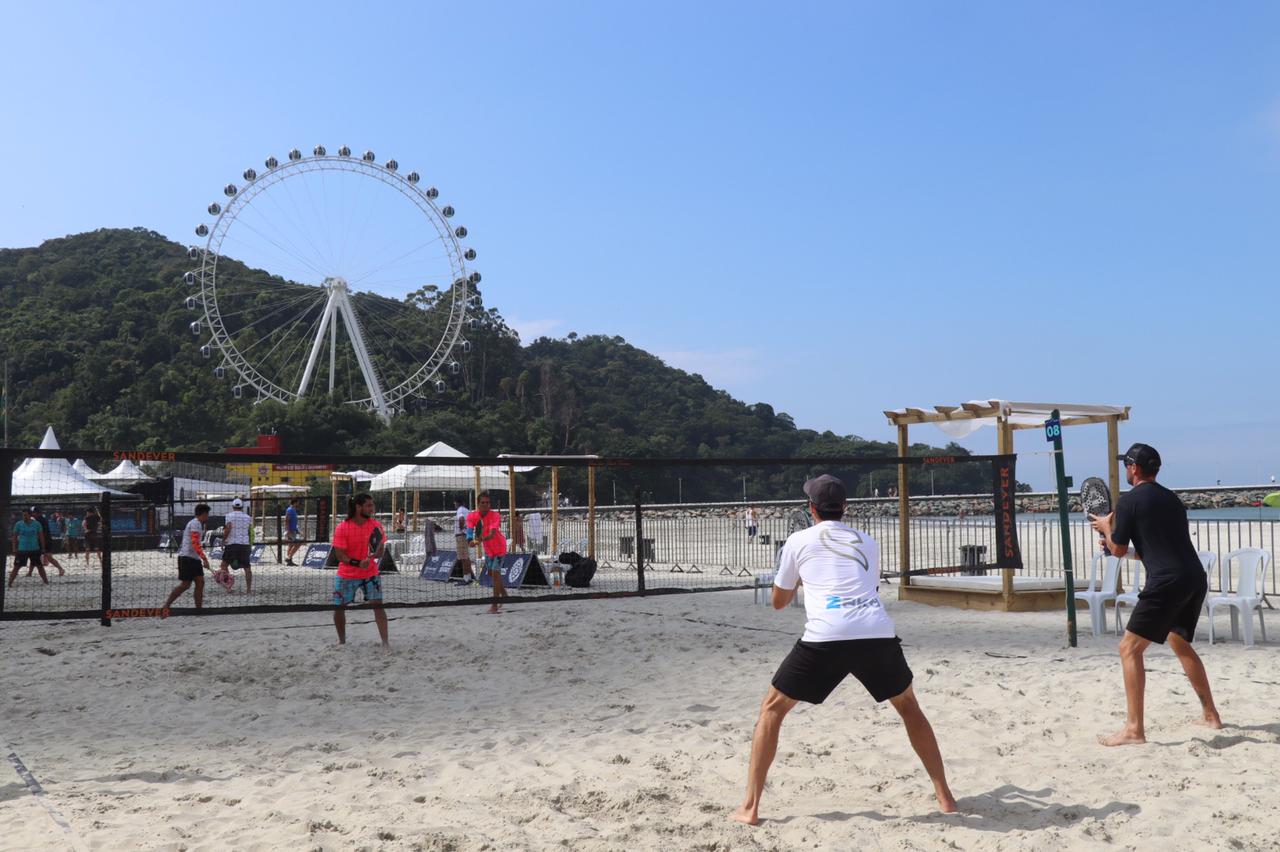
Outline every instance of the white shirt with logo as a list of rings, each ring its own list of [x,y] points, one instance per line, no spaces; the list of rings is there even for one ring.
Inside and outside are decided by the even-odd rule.
[[[807,620],[803,642],[822,642],[874,638],[894,638],[896,631],[878,596],[879,566],[879,546],[868,534],[837,521],[825,521],[792,534],[783,545],[774,584],[785,590],[795,589],[798,581],[803,581]]]
[[[252,521],[249,515],[238,509],[234,509],[225,516],[225,524],[230,527],[230,532],[225,544],[234,545],[250,545],[250,528]]]

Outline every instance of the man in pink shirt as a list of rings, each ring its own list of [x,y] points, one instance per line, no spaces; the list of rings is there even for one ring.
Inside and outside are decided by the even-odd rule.
[[[479,494],[477,500],[477,510],[468,514],[466,521],[467,537],[483,549],[484,567],[491,576],[495,598],[501,599],[508,596],[503,583],[501,562],[503,557],[507,552],[507,544],[501,530],[501,515],[492,509],[490,496],[487,491]],[[488,611],[495,614],[500,611],[500,605],[496,600]]]
[[[363,594],[364,601],[372,607],[383,647],[389,647],[387,617],[381,605],[383,597],[379,576],[379,566],[385,544],[385,532],[379,521],[374,517],[375,505],[372,497],[366,493],[359,493],[349,500],[347,519],[338,525],[334,533],[333,548],[338,568],[333,592],[334,620],[339,644],[345,644],[346,634],[345,608],[354,603],[357,590]]]

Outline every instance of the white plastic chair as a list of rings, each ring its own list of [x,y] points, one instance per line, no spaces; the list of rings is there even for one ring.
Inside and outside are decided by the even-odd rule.
[[[1211,551],[1201,550],[1196,553],[1205,571],[1207,587],[1211,590],[1213,583],[1212,573],[1217,563],[1217,554]],[[1204,610],[1207,616],[1209,611],[1208,606],[1209,597],[1207,594],[1204,605]],[[1225,588],[1221,582],[1221,576],[1219,576],[1219,589],[1225,592]]]
[[[1237,616],[1242,615],[1242,633],[1245,646],[1253,646],[1252,612],[1257,611],[1262,638],[1266,642],[1265,625],[1262,608],[1265,586],[1266,569],[1270,560],[1270,553],[1258,548],[1241,548],[1227,554],[1222,563],[1223,576],[1230,576],[1232,560],[1239,560],[1238,574],[1239,582],[1236,592],[1216,595],[1207,599],[1210,645],[1215,637],[1213,617],[1215,608],[1227,607],[1231,613],[1234,636]]]
[[[1077,601],[1084,601],[1089,605],[1093,637],[1101,636],[1105,629],[1105,609],[1108,601],[1113,601],[1117,598],[1120,558],[1100,552],[1096,554],[1091,564],[1089,589],[1074,592],[1074,596]],[[1101,586],[1095,583],[1098,574],[1100,562],[1103,566]]]
[[[1130,564],[1133,566],[1132,583],[1128,592],[1117,594],[1114,600],[1116,627],[1117,634],[1121,633],[1121,621],[1120,610],[1123,605],[1135,607],[1139,599],[1139,593],[1142,587],[1142,577],[1145,571],[1143,564],[1140,560],[1131,560]]]

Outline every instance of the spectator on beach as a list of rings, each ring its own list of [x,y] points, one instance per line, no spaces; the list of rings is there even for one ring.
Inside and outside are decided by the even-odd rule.
[[[479,494],[477,500],[477,510],[469,513],[466,519],[467,534],[481,552],[484,562],[484,567],[489,573],[493,586],[495,599],[507,598],[502,575],[502,558],[507,552],[507,542],[501,531],[501,519],[499,513],[491,509],[490,494],[486,491]],[[487,611],[493,615],[501,611],[501,604],[496,600]]]
[[[244,502],[238,497],[232,501],[232,510],[225,516],[223,535],[223,556],[219,571],[232,570],[243,570],[244,574],[246,595],[252,592],[251,547],[251,536],[252,518],[243,511]]]
[[[744,519],[747,535],[749,540],[754,540],[758,529],[758,519],[756,509],[750,506],[744,510]]]
[[[393,520],[393,532],[401,534],[407,532],[406,514],[405,510],[401,509],[395,514]]]
[[[103,520],[96,506],[89,506],[86,510],[83,520],[85,551],[85,560],[87,567],[90,563],[90,556],[96,554],[101,566],[102,558],[102,532]]]
[[[356,593],[361,592],[364,601],[372,607],[383,648],[389,647],[387,618],[382,606],[383,594],[379,576],[379,566],[386,541],[385,531],[375,516],[375,504],[371,494],[361,493],[355,495],[349,500],[347,517],[335,530],[332,544],[338,568],[332,598],[335,607],[333,617],[339,645],[345,644],[346,638],[345,608],[355,602]]]
[[[456,570],[460,572],[462,581],[466,583],[474,582],[475,578],[470,557],[470,542],[467,526],[467,521],[469,510],[462,495],[458,494],[454,496],[455,509],[454,532],[457,557]]]
[[[167,616],[167,611],[177,598],[195,583],[193,595],[196,610],[203,607],[204,571],[211,570],[209,560],[201,545],[201,541],[211,508],[208,504],[201,503],[195,506],[195,515],[184,528],[177,557],[179,584],[172,590],[163,607],[162,617]]]
[[[84,548],[84,518],[74,514],[70,514],[65,518],[66,529],[64,537],[66,552],[70,554],[80,553]]]
[[[41,525],[43,534],[42,539],[42,551],[41,555],[42,563],[45,567],[51,565],[57,568],[59,576],[64,576],[66,572],[52,552],[55,542],[48,517],[44,515],[39,506],[32,506],[30,512],[34,520]],[[27,576],[31,576],[30,569]]]
[[[44,584],[48,585],[49,581],[43,565],[42,553],[45,546],[43,528],[39,522],[33,519],[30,509],[22,509],[22,520],[16,522],[12,525],[11,548],[15,554],[15,563],[8,579],[8,589],[13,587],[21,567],[28,565],[39,573]]]
[[[297,507],[301,500],[295,497],[291,499],[288,507],[285,512],[286,540],[290,543],[286,555],[286,565],[295,566],[293,557],[302,545],[302,539],[300,529]]]
[[[1146,444],[1136,443],[1122,457],[1130,490],[1119,497],[1112,513],[1104,517],[1088,516],[1093,526],[1103,537],[1102,548],[1120,559],[1131,551],[1143,562],[1146,579],[1119,646],[1126,696],[1126,724],[1120,731],[1098,739],[1105,746],[1145,743],[1144,711],[1145,683],[1144,653],[1151,644],[1168,641],[1202,706],[1200,724],[1211,729],[1223,728],[1203,662],[1191,646],[1207,592],[1207,579],[1189,532],[1186,509],[1178,495],[1155,481],[1162,463],[1158,451]]]

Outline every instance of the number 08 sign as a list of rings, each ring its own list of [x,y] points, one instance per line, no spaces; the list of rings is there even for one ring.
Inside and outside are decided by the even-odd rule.
[[[1061,421],[1057,418],[1052,418],[1044,422],[1045,435],[1046,441],[1051,443],[1061,438]]]

